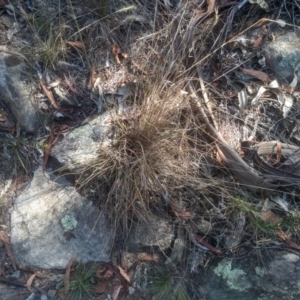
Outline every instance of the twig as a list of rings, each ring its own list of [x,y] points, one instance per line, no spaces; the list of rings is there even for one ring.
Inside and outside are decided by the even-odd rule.
[[[26,288],[26,285],[23,283],[13,280],[8,279],[1,276],[0,277],[0,282],[2,282],[10,285],[14,285],[14,286]]]
[[[202,77],[202,73],[200,67],[200,66],[196,65],[198,75],[201,88],[203,97],[205,101],[205,103],[207,107],[211,117],[214,125],[216,129],[217,131],[218,129],[218,125],[214,116],[212,108],[212,103],[209,101],[207,93]]]

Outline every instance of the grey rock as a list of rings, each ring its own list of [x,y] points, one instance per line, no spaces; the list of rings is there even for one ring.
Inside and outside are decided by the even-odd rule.
[[[173,226],[167,221],[154,216],[149,217],[149,222],[145,223],[140,223],[135,226],[130,233],[127,243],[127,248],[131,251],[137,250],[139,247],[152,246],[158,246],[162,250],[167,249],[170,245],[174,237]]]
[[[23,300],[28,298],[26,297],[30,294],[29,293],[26,289],[22,288],[15,288],[15,287],[0,283],[0,299],[11,300]]]
[[[275,33],[276,38],[273,42],[269,42],[264,48],[265,53],[272,62],[273,64],[276,77],[279,81],[286,80],[286,84],[291,82],[294,77],[294,72],[295,68],[300,61],[300,50],[299,46],[300,42],[300,36],[297,32],[293,31],[287,31],[283,34],[279,31]]]
[[[109,261],[109,257],[111,230],[107,228],[104,216],[88,201],[77,193],[74,187],[70,186],[66,179],[60,178],[55,181],[51,180],[49,174],[43,172],[41,167],[35,171],[33,180],[19,197],[16,199],[15,204],[11,212],[11,243],[13,251],[17,264],[21,264],[27,266],[45,268],[65,268],[72,256],[83,263],[98,261]]]
[[[90,166],[90,164],[94,162],[101,148],[107,146],[111,145],[114,135],[114,128],[111,122],[112,117],[117,114],[113,112],[109,112],[98,116],[90,122],[72,131],[58,144],[52,148],[51,155],[56,158],[59,162],[70,170],[74,171],[78,171],[85,166]]]
[[[199,286],[199,294],[206,299],[211,300],[244,299],[243,300],[263,299],[267,300],[279,299],[283,300],[300,299],[300,274],[299,270],[300,266],[300,256],[284,251],[264,250],[253,253],[242,259],[232,259],[228,258],[220,260],[215,264],[208,266],[205,272],[205,276],[203,276],[203,272],[199,272],[195,279],[195,286]]]
[[[19,56],[2,52],[0,52],[0,100],[3,101],[10,110],[19,123],[21,128],[31,133],[34,133],[38,126],[37,106],[34,103],[34,95],[36,83],[32,82],[29,75],[30,73],[23,59]]]
[[[56,290],[48,290],[48,293],[47,293],[50,298],[54,298],[57,292]]]

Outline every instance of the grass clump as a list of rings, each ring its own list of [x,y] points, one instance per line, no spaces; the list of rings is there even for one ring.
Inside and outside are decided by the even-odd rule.
[[[179,192],[192,191],[197,194],[205,187],[205,178],[199,176],[199,159],[203,153],[201,149],[201,138],[199,134],[199,129],[193,119],[188,99],[182,96],[178,90],[165,90],[158,85],[152,85],[149,93],[144,94],[143,101],[137,101],[125,112],[112,118],[112,123],[115,127],[115,140],[111,146],[99,149],[98,157],[91,167],[86,168],[78,182],[84,186],[96,180],[99,187],[107,186],[104,204],[115,221],[119,219],[131,219],[135,217],[145,220],[151,212],[153,206],[159,207],[162,203],[171,205],[173,200],[178,199]]]
[[[95,270],[93,268],[89,269],[81,265],[76,265],[75,270],[72,274],[70,281],[69,289],[70,291],[69,299],[76,300],[91,299],[93,295],[92,291],[93,289],[93,285],[91,281],[95,274]]]
[[[9,168],[11,173],[16,174],[23,170],[26,174],[30,172],[34,163],[34,153],[35,143],[26,138],[21,137],[17,138],[12,137],[11,135],[5,134],[0,133],[0,145],[1,143],[0,152],[0,158],[3,162],[4,165],[7,160],[12,158],[12,162],[9,162]]]
[[[149,277],[149,284],[147,289],[147,293],[154,297],[155,300],[171,299],[174,300],[188,300],[189,298],[187,294],[186,287],[185,283],[183,278],[167,272],[160,271],[155,275]]]

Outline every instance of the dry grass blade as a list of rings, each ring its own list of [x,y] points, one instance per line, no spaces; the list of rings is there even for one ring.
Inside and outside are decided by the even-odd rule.
[[[86,47],[85,46],[82,42],[77,41],[73,41],[72,43],[72,41],[68,41],[67,44],[82,50],[85,50]]]

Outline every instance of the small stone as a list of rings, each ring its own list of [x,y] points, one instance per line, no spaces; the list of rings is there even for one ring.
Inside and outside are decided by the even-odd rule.
[[[55,296],[57,292],[56,290],[48,290],[48,293],[47,293],[50,298],[56,297]]]
[[[135,288],[131,287],[129,287],[128,290],[129,295],[133,295],[135,292]]]
[[[16,270],[11,276],[11,277],[16,278],[20,278],[21,273],[20,270]]]

